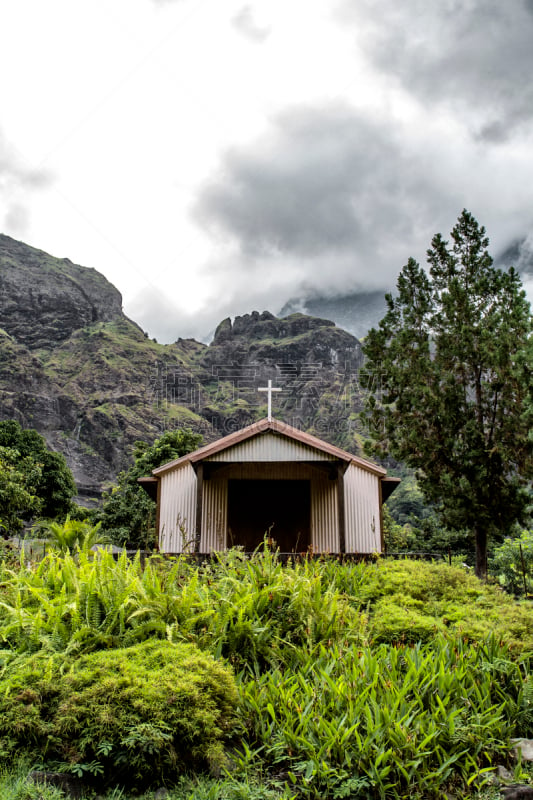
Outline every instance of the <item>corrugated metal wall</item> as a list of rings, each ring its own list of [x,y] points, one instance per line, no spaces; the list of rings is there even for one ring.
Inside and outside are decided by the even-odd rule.
[[[346,470],[344,478],[345,500],[345,537],[346,553],[372,553],[381,551],[380,506],[379,477],[352,464]]]
[[[207,553],[225,550],[227,546],[227,477],[218,475],[208,480],[204,480],[203,484],[202,507],[202,529],[200,547],[200,553]]]
[[[289,461],[293,462],[304,461],[335,461],[333,456],[305,445],[297,441],[280,436],[273,433],[266,433],[254,437],[207,458],[206,461],[227,462],[280,462]]]
[[[231,544],[227,542],[227,479],[311,480],[311,541],[314,552],[339,553],[337,482],[329,479],[327,472],[307,464],[289,463],[246,463],[228,465],[203,482],[201,553],[206,553],[224,549]],[[344,475],[345,499],[345,535],[346,553],[378,553],[381,549],[379,477],[351,464]],[[194,542],[196,519],[196,473],[190,464],[185,464],[161,477],[160,547],[163,552],[182,552],[184,540]],[[185,530],[185,537],[180,529],[180,524]]]
[[[326,473],[315,470],[315,477],[311,484],[311,538],[313,551],[317,553],[339,553],[339,548],[337,489],[337,482],[329,479]]]
[[[184,541],[194,541],[196,520],[196,475],[191,465],[187,463],[180,467],[165,474],[161,477],[160,500],[159,538],[161,552],[182,553]],[[185,533],[181,531],[180,526],[184,529]]]

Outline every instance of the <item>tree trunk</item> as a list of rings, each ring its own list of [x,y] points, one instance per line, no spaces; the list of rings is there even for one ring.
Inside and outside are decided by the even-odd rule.
[[[485,581],[487,577],[487,533],[485,527],[476,527],[474,531],[475,535],[475,573],[477,577]]]

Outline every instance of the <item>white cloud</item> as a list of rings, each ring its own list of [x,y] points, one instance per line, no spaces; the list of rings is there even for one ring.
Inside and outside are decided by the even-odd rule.
[[[125,310],[160,340],[209,333],[223,316],[281,307],[288,298],[313,293],[389,288],[410,254],[422,260],[433,232],[449,230],[465,205],[487,228],[496,254],[525,239],[533,231],[531,144],[533,5],[529,2],[498,3],[494,0],[404,0],[329,1],[189,0],[99,0],[80,6],[66,0],[22,0],[0,7],[3,36],[0,70],[10,77],[3,88],[0,151],[0,222],[6,231],[39,248],[102,271],[123,294]]]

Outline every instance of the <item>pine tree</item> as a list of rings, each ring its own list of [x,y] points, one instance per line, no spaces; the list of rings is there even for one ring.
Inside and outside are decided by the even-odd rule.
[[[388,310],[377,329],[371,329],[364,347],[367,372],[379,374],[382,396],[370,395],[364,413],[372,436],[371,453],[382,455],[390,454],[417,470],[418,480],[427,500],[437,504],[443,522],[451,528],[472,530],[476,544],[476,575],[485,576],[488,537],[501,538],[516,521],[522,521],[530,499],[527,483],[533,473],[533,384],[532,380],[531,313],[518,273],[512,268],[507,271],[496,268],[489,253],[485,229],[464,209],[451,234],[451,244],[436,234],[427,253],[429,268],[427,273],[411,258],[399,276],[396,296],[386,295]]]

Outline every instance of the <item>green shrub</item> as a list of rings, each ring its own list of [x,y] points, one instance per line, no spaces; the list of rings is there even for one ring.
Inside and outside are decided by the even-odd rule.
[[[514,538],[507,538],[501,546],[495,549],[490,565],[491,573],[495,575],[508,592],[518,595],[533,596],[533,531],[522,531],[521,535]]]
[[[263,670],[280,663],[289,663],[296,648],[347,637],[358,642],[362,638],[365,618],[332,584],[332,577],[323,573],[324,565],[312,561],[284,568],[270,552],[245,561],[239,553],[230,553],[215,564],[193,567],[183,558],[165,562],[155,557],[142,566],[139,557],[131,560],[123,553],[116,562],[108,552],[94,554],[83,549],[74,556],[50,553],[34,568],[24,566],[17,571],[4,570],[3,598],[0,604],[0,640],[17,652],[45,650],[52,652],[85,653],[100,649],[132,645],[149,638],[194,642],[217,657],[226,657],[236,669]]]
[[[353,606],[368,611],[368,631],[374,641],[395,642],[429,641],[434,632],[448,630],[451,635],[460,635],[472,642],[482,641],[491,634],[507,644],[516,654],[533,651],[533,608],[526,602],[518,603],[498,586],[480,581],[471,570],[441,562],[432,563],[405,559],[396,561],[381,560],[373,564],[347,564],[340,568],[332,564],[325,566],[328,577],[332,571],[333,588],[343,591]]]
[[[67,663],[58,655],[47,658],[40,654],[12,661],[0,682],[0,713],[3,723],[0,739],[0,754],[6,759],[22,751],[82,776],[91,776],[105,782],[112,779],[125,785],[145,785],[177,776],[187,770],[219,769],[224,763],[224,742],[235,728],[234,709],[237,697],[234,681],[228,669],[191,645],[154,641],[126,648],[98,652]]]
[[[413,644],[431,641],[444,627],[442,621],[430,615],[423,613],[423,604],[407,600],[402,603],[400,598],[393,597],[379,599],[374,606],[369,629],[371,640],[376,643],[398,643]]]
[[[214,568],[212,581],[206,576],[211,585],[211,603],[216,605],[217,612],[210,625],[216,655],[223,655],[238,669],[247,668],[253,673],[281,665],[289,666],[296,651],[301,648],[306,652],[320,642],[334,642],[340,639],[362,642],[365,620],[324,577],[321,563],[306,561],[286,567],[279,563],[275,554],[266,551],[255,555],[253,559],[240,560],[239,553],[225,555]]]

